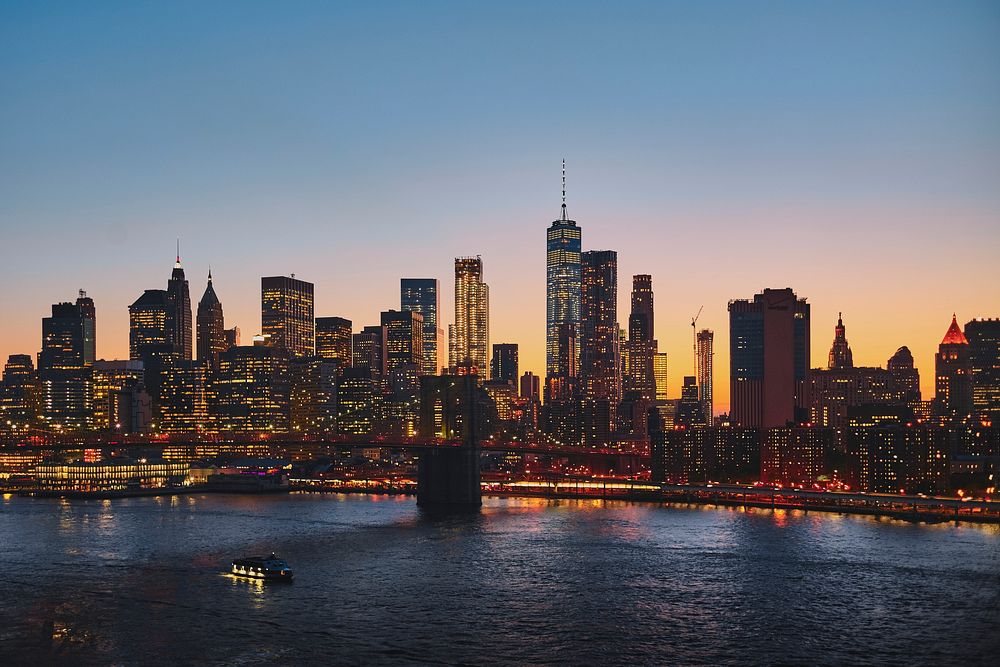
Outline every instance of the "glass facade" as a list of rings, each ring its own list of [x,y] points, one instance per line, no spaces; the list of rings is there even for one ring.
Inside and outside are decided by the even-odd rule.
[[[314,284],[291,277],[276,276],[261,278],[262,330],[262,334],[269,337],[274,346],[286,349],[291,356],[313,356],[315,351]]]
[[[560,367],[559,360],[566,357],[560,351],[560,330],[563,324],[570,324],[577,329],[577,338],[579,334],[581,288],[581,230],[574,221],[565,219],[553,221],[547,232],[546,320],[546,375],[551,376],[568,376],[569,369]]]
[[[443,331],[439,323],[440,301],[438,286],[438,280],[433,278],[403,278],[400,283],[401,291],[401,310],[417,312],[423,316],[423,356],[421,364],[421,370],[423,375],[436,375],[439,371],[439,351],[443,342]]]

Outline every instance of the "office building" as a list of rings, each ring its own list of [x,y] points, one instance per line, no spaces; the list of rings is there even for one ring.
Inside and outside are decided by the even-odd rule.
[[[342,370],[337,385],[337,429],[339,433],[353,435],[366,435],[374,432],[376,415],[379,411],[378,404],[381,400],[381,392],[369,366],[354,365],[356,366]]]
[[[218,355],[229,347],[226,338],[222,303],[218,298],[213,286],[211,271],[209,271],[206,289],[198,305],[196,321],[197,337],[197,360],[202,363],[214,369],[218,368]]]
[[[415,364],[418,369],[422,368],[423,352],[423,334],[424,330],[422,316],[419,312],[389,310],[381,313],[381,325],[384,329],[386,336],[385,340],[386,350],[386,371],[390,372],[402,364]]]
[[[562,385],[570,376],[566,363],[567,355],[571,357],[570,363],[575,368],[578,362],[578,349],[569,354],[562,346],[568,340],[577,340],[579,336],[581,293],[581,228],[567,217],[565,175],[565,162],[563,162],[563,180],[561,214],[559,219],[553,221],[547,231],[546,244],[546,377],[560,377]],[[565,336],[564,325],[570,326],[575,330],[572,336]]]
[[[977,319],[966,323],[964,332],[969,344],[969,352],[971,368],[972,400],[973,410],[978,414],[987,416],[994,420],[1000,419],[1000,319]]]
[[[537,402],[541,400],[540,389],[540,378],[530,371],[526,371],[520,378],[519,393],[521,398],[525,398]]]
[[[23,354],[14,354],[9,356],[4,368],[2,383],[0,383],[0,432],[20,432],[37,425],[41,414],[42,400],[41,388],[31,355]]]
[[[211,417],[215,429],[239,433],[258,432],[287,432],[289,425],[290,385],[289,378],[290,354],[284,347],[264,345],[234,347],[220,354],[219,370],[213,385],[215,404]]]
[[[669,396],[668,389],[668,358],[666,352],[657,352],[654,356],[653,360],[654,368],[654,375],[656,390],[655,401],[667,401]]]
[[[167,433],[194,433],[216,430],[214,420],[210,419],[209,408],[210,400],[209,365],[188,360],[180,360],[163,369],[160,387],[157,430]]]
[[[358,333],[353,336],[353,366],[357,368],[364,368],[369,370],[371,380],[380,388],[387,374],[386,327],[379,325],[377,326],[366,326]]]
[[[342,367],[339,359],[327,359],[319,356],[294,358],[289,362],[290,394],[290,429],[297,433],[324,436],[336,432],[337,408],[337,376]],[[317,328],[317,347],[319,344],[319,333]]]
[[[316,356],[320,357],[329,361],[337,361],[341,368],[352,365],[352,321],[341,317],[316,317],[315,332]]]
[[[973,408],[972,393],[972,365],[969,343],[953,315],[953,320],[939,346],[939,350],[935,356],[935,413],[940,416],[961,418],[971,413]]]
[[[730,301],[730,352],[731,418],[735,424],[747,427],[770,428],[807,421],[808,417],[808,376],[810,356],[810,308],[805,299],[798,299],[792,289],[766,289],[751,300]]]
[[[151,401],[145,387],[144,362],[133,360],[107,361],[98,360],[93,363],[91,387],[92,426],[95,430],[110,431],[126,434],[144,431],[150,426],[151,416]]]
[[[443,360],[438,354],[443,354],[444,336],[439,317],[440,309],[440,297],[437,278],[402,278],[400,284],[400,309],[404,311],[412,311],[420,313],[423,318],[423,352],[421,364],[421,373],[425,375],[434,375],[438,373]]]
[[[490,379],[495,380],[505,381],[516,387],[519,375],[518,345],[513,343],[499,343],[493,345],[493,356],[491,364]]]
[[[168,305],[166,327],[168,335],[168,342],[173,345],[179,358],[183,360],[191,360],[193,351],[192,330],[192,309],[188,283],[181,263],[179,249],[166,290]]]
[[[654,336],[653,311],[653,295],[650,275],[641,274],[633,276],[633,284],[631,296],[631,312],[629,317],[628,338],[623,348],[623,356],[625,360],[623,371],[623,394],[626,400],[648,403],[656,399],[656,386],[654,360],[657,350],[657,342]]]
[[[59,431],[79,430],[90,428],[92,415],[91,400],[91,368],[95,360],[96,338],[96,313],[93,301],[82,290],[75,303],[65,302],[52,305],[51,317],[42,318],[42,348],[38,356],[38,373],[42,394],[42,418],[49,428]]]
[[[588,251],[581,255],[581,318],[580,363],[581,394],[585,399],[607,401],[616,406],[621,397],[621,370],[619,360],[619,328],[617,318],[617,253],[613,251]]]
[[[265,277],[261,278],[262,334],[270,337],[270,344],[288,351],[289,355],[294,357],[315,355],[314,284],[296,279],[293,273],[291,277],[279,276]]]
[[[449,365],[454,368],[463,367],[470,373],[485,376],[488,368],[489,340],[489,288],[483,281],[483,264],[480,257],[460,257],[455,259],[455,316],[454,333]]]

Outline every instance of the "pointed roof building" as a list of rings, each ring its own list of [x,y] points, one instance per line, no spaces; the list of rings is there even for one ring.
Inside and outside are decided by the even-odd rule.
[[[213,286],[211,270],[209,270],[206,289],[198,305],[196,322],[197,334],[197,359],[201,362],[206,362],[214,368],[218,362],[218,355],[227,349],[223,310],[221,302],[218,298]]]
[[[950,326],[941,342],[941,345],[968,345],[968,341],[965,336],[962,330],[957,323],[956,315],[953,312],[953,319]]]
[[[828,367],[832,369],[838,369],[853,368],[853,361],[852,352],[846,338],[846,329],[843,323],[842,317],[842,313],[838,313],[838,320],[835,330],[835,338],[829,353]]]

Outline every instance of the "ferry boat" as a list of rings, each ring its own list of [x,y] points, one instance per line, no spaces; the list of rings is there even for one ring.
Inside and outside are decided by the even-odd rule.
[[[232,575],[270,581],[292,581],[293,572],[286,562],[278,557],[272,552],[268,557],[256,556],[246,557],[232,561]]]

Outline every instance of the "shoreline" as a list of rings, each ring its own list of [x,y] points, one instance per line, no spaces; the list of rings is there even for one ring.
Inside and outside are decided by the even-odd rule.
[[[961,513],[958,506],[954,511],[916,510],[916,505],[906,510],[874,506],[840,505],[817,503],[791,503],[778,500],[740,499],[720,497],[725,491],[714,491],[709,487],[692,487],[684,491],[649,491],[601,494],[569,491],[547,491],[543,493],[534,493],[523,490],[484,489],[482,497],[560,500],[602,500],[647,503],[678,507],[704,506],[726,508],[746,508],[828,513],[833,514],[883,517],[906,522],[931,524],[953,522],[963,522],[975,524],[1000,524],[1000,514],[980,513]],[[83,491],[23,490],[11,491],[21,497],[76,500],[108,500],[141,497],[172,496],[194,494],[271,495],[281,493],[332,493],[363,495],[417,496],[414,490],[391,488],[355,488],[293,486],[286,488],[250,492],[237,490],[196,487],[90,492]]]

